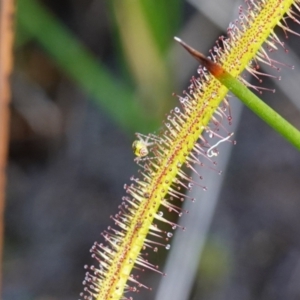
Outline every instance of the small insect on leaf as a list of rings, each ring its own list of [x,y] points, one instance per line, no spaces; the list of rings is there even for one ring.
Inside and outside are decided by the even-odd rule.
[[[134,151],[135,156],[140,157],[144,157],[148,155],[149,153],[148,147],[152,145],[153,143],[154,142],[149,142],[150,137],[149,136],[145,136],[139,133],[136,133],[138,140],[135,140],[132,145],[133,153]]]
[[[136,135],[138,139],[133,142],[132,147],[134,154],[139,158],[147,156],[149,154],[149,150],[148,147],[153,146],[155,143],[160,141],[153,135],[144,135],[140,133],[136,133]]]
[[[138,157],[143,157],[147,156],[149,152],[148,150],[148,146],[149,146],[145,141],[141,140],[135,140],[132,145],[132,147],[134,154]]]

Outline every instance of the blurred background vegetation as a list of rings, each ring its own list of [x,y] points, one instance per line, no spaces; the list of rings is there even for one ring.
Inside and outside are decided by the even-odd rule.
[[[12,85],[13,91],[6,209],[3,298],[9,300],[28,300],[77,299],[82,289],[81,283],[84,277],[84,265],[91,262],[89,250],[94,240],[101,240],[100,233],[111,223],[109,217],[116,212],[124,192],[122,187],[136,171],[131,147],[135,131],[145,133],[159,130],[166,113],[178,103],[171,92],[179,93],[189,85],[189,78],[196,74],[197,64],[172,41],[176,34],[205,53],[214,45],[214,41],[225,32],[229,22],[235,19],[240,1],[230,0],[203,1],[199,0],[79,0],[59,1],[17,0],[15,63]],[[191,290],[186,291],[186,299],[300,299],[300,160],[299,153],[245,108],[236,137],[237,142],[232,155],[223,186],[196,276],[193,280]],[[264,93],[263,98],[300,129],[299,70],[297,56],[280,54],[280,62],[292,58],[297,70],[288,70],[280,82],[264,81],[267,87],[278,83],[276,94]],[[161,276],[147,272],[141,275],[141,281],[152,287],[153,291],[134,295],[134,299],[155,299],[155,291]],[[299,38],[291,37],[285,42],[299,54]],[[160,251],[159,262],[162,266],[166,251]],[[188,246],[182,256],[189,256]]]

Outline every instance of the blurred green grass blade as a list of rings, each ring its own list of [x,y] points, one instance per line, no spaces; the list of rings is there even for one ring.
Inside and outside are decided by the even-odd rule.
[[[126,130],[130,132],[138,130],[152,130],[156,129],[157,122],[151,118],[147,119],[142,109],[138,104],[132,91],[124,85],[116,80],[105,67],[98,62],[93,56],[76,38],[66,27],[56,20],[54,16],[41,6],[34,0],[18,0],[18,23],[42,45],[49,54],[53,57],[56,62],[71,78],[77,82],[79,86],[92,96],[93,100],[107,111],[114,120]]]
[[[114,1],[112,0],[105,3],[106,5],[110,23],[111,38],[115,52],[115,58],[119,68],[121,75],[124,79],[125,82],[130,86],[135,86],[135,81],[129,68],[128,67],[127,59],[126,58],[126,54],[123,50],[122,39],[118,24],[115,13],[114,8]]]
[[[173,88],[172,84],[173,80],[172,71],[168,62],[166,55],[162,54],[158,47],[157,41],[154,37],[151,26],[142,6],[141,1],[123,0],[111,0],[112,5],[111,7],[115,18],[124,55],[128,67],[138,89],[139,94],[144,104],[148,109],[149,114],[161,119],[170,108],[171,101],[169,101]]]
[[[159,51],[164,55],[169,49],[170,45],[173,41],[172,38],[175,34],[178,29],[181,22],[183,0],[162,0],[158,1],[148,0],[140,0],[143,11],[158,47]]]

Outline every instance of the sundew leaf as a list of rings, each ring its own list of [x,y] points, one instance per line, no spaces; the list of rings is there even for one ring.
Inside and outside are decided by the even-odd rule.
[[[93,299],[102,300],[120,299],[127,300],[133,299],[128,293],[137,291],[141,288],[151,289],[140,281],[139,276],[134,272],[134,268],[139,270],[150,269],[162,274],[158,267],[147,260],[147,251],[157,252],[159,247],[170,248],[169,241],[172,235],[172,230],[181,227],[164,216],[166,211],[172,212],[180,216],[183,212],[179,203],[186,200],[196,201],[183,193],[187,189],[191,189],[193,185],[198,185],[205,191],[206,187],[201,184],[202,176],[193,166],[197,165],[202,166],[204,171],[210,169],[218,172],[214,158],[219,154],[217,148],[220,142],[230,141],[233,133],[228,131],[223,125],[224,120],[232,124],[232,118],[228,101],[226,97],[228,89],[203,68],[198,69],[199,78],[193,77],[187,91],[183,96],[179,96],[179,105],[172,110],[168,116],[160,133],[147,135],[137,134],[138,141],[134,145],[134,151],[137,156],[135,160],[140,167],[139,177],[131,176],[131,184],[125,184],[124,188],[126,192],[118,213],[111,217],[117,228],[110,227],[102,235],[106,243],[95,243],[91,250],[93,256],[97,262],[97,266],[85,266],[89,270],[84,281],[85,287],[81,297],[87,300]],[[228,37],[221,37],[211,53],[211,60],[222,67],[234,77],[238,77],[245,69],[251,68],[251,62],[265,62],[273,67],[276,62],[271,59],[262,45],[266,42],[269,47],[273,48],[282,44],[274,34],[273,29],[278,24],[286,31],[290,30],[280,23],[281,18],[286,18],[286,13],[290,18],[295,19],[296,15],[292,10],[292,4],[297,10],[299,1],[285,0],[263,0],[255,2],[247,0],[247,9],[240,8],[239,21],[232,23],[228,30]],[[182,166],[194,171],[200,181],[194,181]],[[160,229],[160,222],[166,223],[169,229]]]
[[[222,66],[215,63],[207,58],[202,54],[191,47],[175,36],[175,40],[179,42],[187,51],[206,67],[209,72],[221,83],[225,86],[245,104],[249,108],[293,145],[300,151],[300,132],[276,112],[266,104],[257,96],[252,92],[239,80],[226,71]]]

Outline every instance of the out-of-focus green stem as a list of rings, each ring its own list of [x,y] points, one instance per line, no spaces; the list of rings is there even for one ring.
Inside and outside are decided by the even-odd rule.
[[[127,64],[138,88],[141,100],[147,108],[149,114],[157,115],[161,119],[165,114],[167,110],[171,108],[167,100],[171,94],[173,89],[171,84],[172,80],[172,72],[168,66],[166,57],[159,51],[158,42],[155,37],[151,23],[147,18],[143,9],[142,1],[122,0],[111,0],[114,13],[118,27],[119,34]]]
[[[139,131],[156,129],[157,121],[150,118],[145,117],[145,113],[138,104],[132,91],[110,75],[109,71],[99,62],[93,56],[73,35],[68,29],[55,19],[53,15],[41,6],[34,0],[18,0],[18,21],[21,26],[37,40],[54,59],[58,65],[88,93],[102,107],[108,112],[115,121],[121,125],[123,129],[132,132],[138,129]]]

